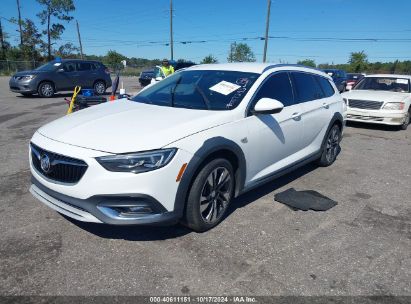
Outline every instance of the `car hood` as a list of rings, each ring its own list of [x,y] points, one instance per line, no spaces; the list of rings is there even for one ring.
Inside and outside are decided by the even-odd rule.
[[[211,111],[176,108],[139,103],[123,99],[115,102],[109,102],[79,111],[56,120],[40,128],[37,132],[53,140],[85,148],[112,153],[125,153],[157,149],[190,135],[232,121],[232,111]]]
[[[342,94],[343,97],[349,99],[368,100],[386,102],[400,102],[402,101],[410,95],[409,93],[389,92],[385,91],[363,90],[353,90]]]
[[[32,70],[28,70],[26,71],[21,71],[14,74],[13,77],[15,76],[19,76],[36,75],[41,74],[47,72],[51,72],[49,71],[44,71]]]

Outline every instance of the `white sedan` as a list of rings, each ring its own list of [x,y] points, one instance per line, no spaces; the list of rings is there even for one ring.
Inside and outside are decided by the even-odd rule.
[[[381,74],[379,75],[369,75],[363,78],[355,87],[352,91],[342,94],[347,104],[347,120],[351,121],[400,126],[401,129],[406,130],[410,122],[411,110],[411,76]]]

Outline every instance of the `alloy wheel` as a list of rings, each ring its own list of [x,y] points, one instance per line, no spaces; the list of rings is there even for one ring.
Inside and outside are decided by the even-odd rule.
[[[54,90],[52,85],[50,83],[46,83],[42,85],[41,90],[42,95],[46,97],[50,97],[54,94]]]
[[[326,158],[329,163],[333,162],[337,156],[339,147],[340,137],[340,132],[338,127],[334,126],[328,136],[326,146]]]
[[[96,92],[96,93],[100,95],[104,93],[106,89],[105,84],[102,82],[100,81],[95,84],[94,88]]]
[[[203,186],[200,197],[200,213],[203,220],[207,223],[211,224],[217,222],[221,218],[230,202],[232,194],[233,183],[233,179],[230,173],[226,168],[222,167],[218,167],[211,172],[207,178]]]

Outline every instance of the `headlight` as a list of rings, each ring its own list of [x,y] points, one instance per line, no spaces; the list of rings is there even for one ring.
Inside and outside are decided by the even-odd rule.
[[[155,170],[164,166],[168,164],[176,153],[176,149],[161,149],[163,150],[158,150],[146,152],[136,153],[118,155],[106,156],[95,158],[103,167],[109,171],[119,172],[123,172],[140,173]]]
[[[388,103],[382,108],[385,110],[403,110],[404,108],[404,103]]]
[[[26,76],[22,76],[21,80],[31,80],[36,77],[34,76],[36,75],[28,75]]]

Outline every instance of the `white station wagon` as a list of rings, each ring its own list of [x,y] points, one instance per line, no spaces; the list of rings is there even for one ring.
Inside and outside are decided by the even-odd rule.
[[[348,108],[347,111],[347,120],[352,121],[399,126],[401,129],[406,130],[410,122],[411,110],[411,76],[397,75],[367,75],[354,87],[352,91],[344,93],[343,96],[346,100]]]
[[[338,156],[344,123],[343,113],[345,106],[343,100],[330,77],[324,73],[314,69],[290,65],[248,64],[241,63],[194,66],[174,74],[146,89],[129,100],[125,99],[92,107],[61,118],[42,127],[32,137],[30,145],[30,161],[32,177],[31,193],[48,206],[67,216],[81,221],[119,225],[183,223],[195,231],[205,231],[215,226],[223,219],[229,205],[235,197],[313,160],[324,166],[330,166]]]

